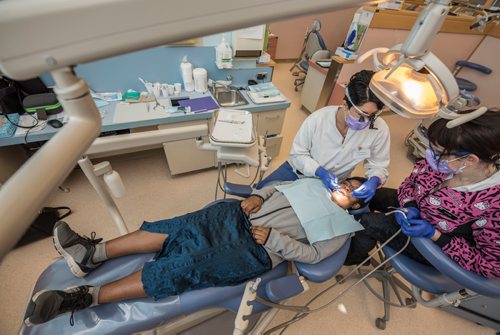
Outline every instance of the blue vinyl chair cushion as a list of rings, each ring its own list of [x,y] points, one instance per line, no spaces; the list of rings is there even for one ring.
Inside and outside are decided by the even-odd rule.
[[[402,254],[400,254],[390,261],[392,265],[397,271],[399,274],[413,285],[433,294],[439,294],[456,291],[462,289],[463,287],[431,266],[420,263]],[[388,258],[395,254],[397,251],[388,246],[384,246],[383,251],[387,258]]]
[[[214,287],[186,292],[178,296],[169,297],[155,301],[151,298],[143,298],[105,304],[75,312],[75,323],[72,328],[69,323],[69,314],[63,315],[47,323],[30,327],[23,325],[19,334],[55,334],[59,333],[84,334],[127,334],[155,328],[181,315],[187,315],[200,310],[216,307],[224,308],[237,312],[246,283],[234,286]],[[101,285],[118,279],[139,270],[145,262],[153,258],[155,254],[142,254],[122,257],[110,260],[84,278],[76,278],[69,269],[64,259],[59,259],[48,267],[39,278],[31,295],[43,289],[56,290],[71,286],[88,285]],[[266,282],[288,275],[288,262],[283,262],[272,270],[260,276],[261,280],[258,291],[259,295],[266,298]],[[258,313],[269,308],[268,307],[255,302],[253,313]]]
[[[490,279],[476,274],[465,269],[458,265],[454,260],[449,257],[432,241],[426,238],[412,238],[411,241],[417,249],[435,268],[446,275],[457,283],[463,288],[469,289],[479,294],[490,297],[500,297],[500,279]]]
[[[298,262],[294,262],[299,273],[307,279],[317,283],[323,282],[333,277],[340,269],[343,265],[348,253],[350,245],[351,239],[349,238],[339,250],[334,254],[315,264],[310,264]]]

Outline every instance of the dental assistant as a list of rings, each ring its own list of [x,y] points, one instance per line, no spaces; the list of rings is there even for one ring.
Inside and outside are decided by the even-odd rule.
[[[283,164],[269,176],[259,183],[258,188],[272,180],[293,180],[303,177],[319,177],[327,188],[331,190],[338,188],[338,182],[349,177],[357,164],[364,161],[368,180],[353,192],[353,196],[369,201],[375,194],[378,187],[384,184],[387,178],[390,159],[390,136],[388,126],[379,116],[384,105],[373,93],[369,88],[369,84],[374,72],[363,70],[352,76],[345,90],[344,106],[326,106],[311,114],[303,123],[294,140],[288,161]]]
[[[397,190],[382,188],[370,204],[371,213],[364,214],[359,221],[366,229],[356,233],[351,242],[345,265],[359,264],[364,261],[378,241],[383,243],[401,229],[402,233],[398,234],[388,244],[396,250],[401,250],[407,241],[407,236],[429,238],[464,269],[488,278],[500,278],[500,127],[500,110],[491,108],[484,114],[475,119],[453,128],[447,128],[448,120],[438,119],[429,126],[427,133],[430,146],[426,152],[425,159],[417,162],[411,173],[403,182]],[[427,265],[427,261],[411,243],[402,252],[417,261]],[[403,207],[404,213],[384,215],[395,207]]]

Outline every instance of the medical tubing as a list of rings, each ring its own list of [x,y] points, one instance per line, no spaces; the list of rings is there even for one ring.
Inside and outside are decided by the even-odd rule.
[[[412,306],[415,304],[406,305],[400,304],[396,304],[386,299],[375,291],[367,281],[364,281],[364,283],[368,290],[377,298],[387,304],[394,307],[400,308]],[[358,269],[358,273],[361,275],[362,275],[360,271]]]
[[[309,314],[323,310],[335,302],[352,288],[367,278],[385,264],[398,255],[403,252],[410,243],[410,239],[409,236],[404,246],[396,253],[382,262],[356,282],[342,291],[340,294],[325,304],[317,308],[313,309],[306,308],[311,303],[331,289],[335,287],[339,282],[336,282],[323,290],[314,297],[306,304],[303,306],[287,306],[283,309],[297,308],[302,314],[297,314],[291,319],[272,328],[265,332],[264,335],[267,335],[279,329],[287,326],[303,318],[304,318],[303,314],[309,315]],[[381,250],[398,235],[402,232],[399,228],[398,231],[388,239],[360,264],[355,267],[346,277],[342,279],[343,282],[347,280],[352,274]],[[271,303],[266,300],[259,297],[260,298],[259,302],[265,305],[277,308],[281,308],[283,305]]]
[[[364,284],[373,295],[380,300],[394,307],[398,307],[399,308],[403,307],[407,307],[407,305],[397,304],[393,303],[389,300],[387,300],[382,296],[375,291],[367,281],[364,281]],[[406,217],[406,211],[400,208],[390,207],[388,208],[394,208],[393,210],[385,213],[385,215],[393,214],[396,213],[400,213]],[[402,250],[404,250],[408,245],[410,240],[409,236],[406,243],[403,247]],[[358,273],[361,275],[360,269],[358,269]]]
[[[302,314],[296,314],[292,319],[280,324],[265,332],[264,335],[267,335],[283,327],[286,327],[291,324],[305,317],[304,314],[308,315],[315,312],[322,310],[332,304],[346,293],[350,289],[358,284],[363,281],[380,268],[385,264],[398,255],[403,252],[410,242],[410,238],[408,238],[404,246],[397,252],[393,255],[382,262],[360,279],[347,288],[342,291],[339,295],[327,303],[315,309],[309,309],[301,311]],[[380,251],[384,247],[398,235],[402,232],[400,228],[397,232],[388,239],[381,245],[369,256],[361,263],[348,273],[348,275],[341,280],[344,282],[356,271],[364,264]],[[318,298],[336,286],[340,282],[336,282],[322,291],[314,297],[305,305],[302,307],[306,307]],[[294,307],[300,307],[299,305]]]

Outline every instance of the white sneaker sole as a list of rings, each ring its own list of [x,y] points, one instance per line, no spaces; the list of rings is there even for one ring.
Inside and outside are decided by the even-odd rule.
[[[87,273],[81,270],[80,266],[79,266],[71,255],[65,251],[60,242],[59,239],[58,241],[57,227],[54,232],[53,240],[55,248],[61,256],[63,256],[67,263],[71,271],[76,277],[81,278],[86,277]]]

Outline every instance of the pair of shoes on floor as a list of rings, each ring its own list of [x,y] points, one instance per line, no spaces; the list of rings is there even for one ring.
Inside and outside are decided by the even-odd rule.
[[[26,325],[30,326],[47,322],[64,313],[71,312],[70,325],[74,324],[73,314],[75,311],[89,307],[92,303],[92,291],[95,288],[91,286],[80,286],[78,287],[68,288],[62,291],[57,291],[43,290],[38,292],[33,296],[27,309],[25,320]],[[94,231],[90,238],[81,236],[75,232],[64,221],[58,221],[55,225],[53,231],[53,239],[56,250],[64,257],[72,273],[77,277],[84,277],[103,263],[95,263],[91,260],[95,252],[96,246],[103,239],[96,239]]]

